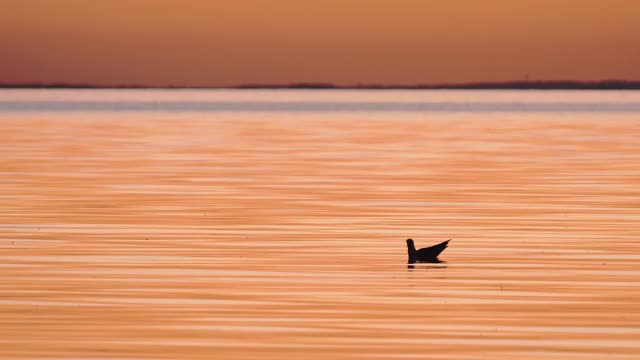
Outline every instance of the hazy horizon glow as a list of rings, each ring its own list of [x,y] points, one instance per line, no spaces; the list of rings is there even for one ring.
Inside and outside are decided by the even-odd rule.
[[[0,82],[62,82],[106,85],[137,84],[143,85],[226,86],[248,83],[330,82],[340,85],[363,83],[392,84],[521,80],[525,78],[551,80],[640,79],[640,47],[638,43],[640,3],[628,0],[599,1],[589,0],[541,1],[524,0],[520,1],[495,0],[476,2],[455,0],[444,2],[409,0],[383,1],[328,0],[320,1],[271,0],[238,0],[231,2],[199,0],[134,0],[128,1],[25,0],[4,4],[0,17],[0,42],[4,51],[0,61]]]

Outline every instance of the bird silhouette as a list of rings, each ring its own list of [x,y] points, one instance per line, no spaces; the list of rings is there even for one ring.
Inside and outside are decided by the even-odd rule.
[[[439,262],[438,255],[447,248],[448,244],[451,239],[448,240],[433,246],[416,250],[413,239],[407,239],[408,257],[408,263],[411,264],[418,262],[427,262],[434,263]]]

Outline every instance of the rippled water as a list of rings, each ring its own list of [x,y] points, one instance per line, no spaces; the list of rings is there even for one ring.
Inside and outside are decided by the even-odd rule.
[[[639,92],[247,91],[5,91],[0,96],[0,359],[317,359],[408,358],[449,359],[636,359],[640,358],[640,115],[632,108],[640,103]],[[407,267],[405,239],[410,237],[421,247],[453,238],[440,263]],[[285,108],[216,108],[220,103],[271,103]],[[296,103],[313,104],[316,110],[297,111]],[[490,111],[479,111],[471,104],[494,104]],[[366,104],[363,108],[331,107],[336,104]],[[453,110],[428,109],[433,103],[445,104]],[[544,104],[564,104],[562,110],[548,110]],[[187,104],[180,111],[165,108],[174,103]],[[152,109],[135,107],[149,102],[160,104]],[[91,103],[108,103],[98,108],[82,107]],[[398,110],[399,104],[423,104]]]

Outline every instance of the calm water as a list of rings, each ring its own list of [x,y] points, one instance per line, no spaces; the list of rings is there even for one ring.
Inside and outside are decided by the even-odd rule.
[[[640,351],[640,92],[432,91],[64,91],[0,91],[0,359],[418,359],[639,359]],[[453,238],[441,264],[421,264],[407,268],[405,239],[412,236],[419,247]]]

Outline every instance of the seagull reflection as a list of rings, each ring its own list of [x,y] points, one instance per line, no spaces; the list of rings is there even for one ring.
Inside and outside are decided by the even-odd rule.
[[[446,261],[442,261],[438,260],[438,261],[418,263],[419,264],[409,264],[407,265],[407,269],[423,268],[424,269],[442,269],[447,268]]]

